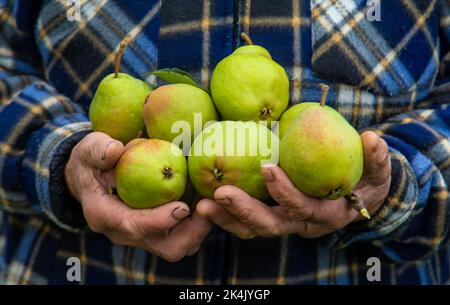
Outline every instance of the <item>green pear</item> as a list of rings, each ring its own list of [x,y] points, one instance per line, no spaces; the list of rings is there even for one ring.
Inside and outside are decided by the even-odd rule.
[[[280,142],[280,166],[286,173],[300,191],[310,196],[334,200],[351,193],[361,178],[363,171],[364,158],[363,153],[363,145],[359,134],[346,120],[342,115],[331,107],[325,106],[323,102],[308,106],[300,111],[288,128]]]
[[[189,144],[193,142],[194,138],[201,132],[204,125],[208,122],[218,120],[218,116],[211,98],[207,92],[197,87],[186,84],[172,84],[159,87],[148,95],[144,106],[143,115],[145,124],[149,138],[155,138],[173,142],[178,137],[189,132],[189,138],[184,140],[189,143],[181,143],[186,154],[188,153],[190,145],[185,146],[185,144]],[[198,122],[195,122],[196,117],[199,117]],[[176,122],[182,125],[178,126],[177,127]],[[171,130],[175,128],[174,132]],[[178,130],[179,127],[183,128]]]
[[[136,138],[130,141],[125,145],[124,150],[127,150],[136,145],[142,142],[148,140],[145,138]]]
[[[251,45],[241,47],[236,50],[230,55],[218,63],[213,72],[211,80],[210,88],[214,103],[224,120],[245,121],[276,121],[288,106],[289,96],[289,79],[283,67],[271,59],[269,52],[260,46]]]
[[[188,161],[189,176],[197,192],[204,197],[213,198],[214,191],[219,187],[225,185],[233,185],[242,189],[252,196],[264,201],[269,197],[264,178],[261,174],[261,166],[265,163],[278,163],[278,137],[263,125],[255,122],[245,122],[221,121],[208,126],[194,141],[189,154]]]
[[[260,46],[256,45],[247,45],[237,48],[233,53],[234,55],[238,54],[242,54],[259,55],[264,56],[270,59],[272,59],[271,54],[264,48]]]
[[[293,106],[283,113],[279,120],[278,125],[278,126],[279,137],[281,140],[291,124],[301,111],[312,105],[316,105],[318,103],[306,102],[302,102],[304,103],[300,103]]]
[[[113,138],[122,142],[125,144],[139,135],[144,129],[144,124],[142,116],[142,110],[146,96],[151,92],[150,86],[143,81],[126,74],[117,72],[120,64],[121,55],[125,46],[122,44],[116,62],[116,70],[114,74],[107,75],[99,84],[96,91],[89,110],[89,115],[92,125],[93,130],[105,133]]]
[[[187,164],[186,159],[181,150],[175,145],[170,142],[154,139],[149,140],[135,141],[134,145],[129,146],[121,157],[115,169],[115,177],[117,190],[120,197],[129,207],[136,208],[153,208],[161,205],[165,203],[177,200],[181,198],[185,190],[187,177]]]

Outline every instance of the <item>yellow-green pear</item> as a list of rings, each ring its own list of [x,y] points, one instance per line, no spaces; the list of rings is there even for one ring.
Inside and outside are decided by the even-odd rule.
[[[89,110],[89,116],[92,123],[92,130],[105,133],[113,138],[120,141],[125,144],[137,137],[144,129],[144,122],[142,116],[142,109],[144,105],[145,98],[151,91],[150,86],[143,81],[126,74],[118,72],[121,58],[125,45],[122,43],[116,62],[116,70],[114,74],[107,75],[99,84],[96,91]]]
[[[215,107],[208,93],[200,88],[187,84],[172,84],[162,86],[151,92],[146,99],[144,107],[143,114],[147,132],[149,138],[154,138],[172,142],[175,139],[184,135],[188,136],[184,143],[175,143],[180,144],[187,155],[190,145],[185,148],[185,144],[191,144],[196,136],[200,133],[207,122],[218,121],[218,116]]]
[[[265,163],[278,164],[278,137],[262,124],[250,122],[221,121],[208,126],[195,140],[191,148],[188,159],[188,166],[189,176],[197,192],[204,197],[213,198],[214,191],[219,187],[225,185],[233,185],[242,189],[252,196],[264,201],[269,197],[264,178],[261,173],[261,166]]]
[[[264,56],[270,59],[272,59],[271,55],[268,51],[268,50],[263,47],[256,45],[246,45],[236,49],[233,53],[235,55],[240,54],[259,55]]]
[[[322,102],[310,105],[298,113],[280,141],[280,166],[290,178],[298,189],[304,193],[314,197],[330,199],[334,200],[344,196],[350,194],[361,178],[363,171],[364,158],[362,141],[360,135],[346,120],[341,114],[332,108],[324,105],[325,97]]]
[[[317,103],[309,102],[302,102],[304,103],[300,103],[293,106],[283,113],[279,120],[278,125],[279,138],[282,139],[287,130],[299,113],[308,107],[312,105],[317,105]]]
[[[238,48],[231,54],[218,63],[213,72],[210,85],[211,94],[216,107],[224,120],[245,121],[276,121],[288,106],[289,96],[289,80],[284,68],[272,59],[269,52],[261,46],[252,45]]]
[[[165,203],[177,200],[181,198],[185,190],[187,178],[187,164],[186,159],[181,150],[175,145],[170,142],[155,139],[145,140],[140,139],[133,141],[132,145],[128,146],[118,163],[115,170],[115,177],[117,190],[120,197],[129,207],[136,208],[153,208],[161,205]]]

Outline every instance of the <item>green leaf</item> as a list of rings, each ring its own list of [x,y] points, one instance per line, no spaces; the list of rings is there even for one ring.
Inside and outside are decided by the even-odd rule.
[[[154,75],[164,80],[165,81],[170,84],[176,84],[180,83],[187,84],[197,87],[206,91],[192,76],[192,75],[187,72],[177,68],[164,68],[166,69],[162,69],[154,71],[149,73],[149,75]]]

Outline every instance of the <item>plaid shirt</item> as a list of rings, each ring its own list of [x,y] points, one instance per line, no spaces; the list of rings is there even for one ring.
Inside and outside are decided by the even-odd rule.
[[[0,282],[40,284],[66,283],[66,259],[73,256],[81,258],[83,283],[247,284],[348,284],[367,283],[367,259],[375,256],[381,260],[381,278],[383,283],[450,283],[449,221],[450,204],[448,193],[450,178],[450,64],[450,1],[422,0],[381,1],[381,21],[368,21],[365,0],[304,0],[167,0],[161,1],[79,0],[81,19],[68,22],[66,1],[0,0],[0,205],[4,211],[0,216]],[[97,85],[104,76],[111,72],[118,45],[126,36],[132,40],[123,57],[122,71],[140,77],[158,67],[177,67],[189,71],[206,86],[216,63],[240,45],[239,34],[243,31],[249,33],[255,42],[266,47],[277,61],[285,67],[291,80],[291,103],[320,100],[320,82],[325,82],[331,86],[328,104],[338,110],[359,130],[371,128],[382,135],[389,145],[392,162],[392,181],[388,198],[372,220],[354,224],[320,239],[303,239],[295,235],[280,238],[241,240],[217,228],[209,236],[198,253],[177,263],[168,263],[137,248],[113,245],[105,237],[86,230],[81,210],[71,197],[64,183],[63,169],[71,148],[91,130],[86,113]]]

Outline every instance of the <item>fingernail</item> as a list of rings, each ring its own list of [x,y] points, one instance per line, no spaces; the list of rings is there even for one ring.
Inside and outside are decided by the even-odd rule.
[[[175,219],[180,220],[184,219],[186,217],[190,214],[189,210],[187,210],[184,208],[179,206],[172,211],[172,215]]]
[[[119,142],[115,140],[111,140],[106,146],[101,157],[102,160],[105,160],[106,158],[107,149],[108,149],[110,145]]]
[[[227,198],[223,198],[221,199],[217,199],[216,201],[218,204],[227,206],[231,205],[231,201]]]
[[[261,172],[267,182],[271,182],[275,180],[275,178],[272,172],[272,168],[275,166],[272,164],[267,164],[262,166]]]

